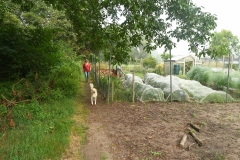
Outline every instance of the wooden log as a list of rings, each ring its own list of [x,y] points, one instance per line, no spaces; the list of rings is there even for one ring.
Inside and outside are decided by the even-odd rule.
[[[190,123],[190,126],[197,131],[200,132],[200,128],[192,123]]]
[[[190,128],[188,128],[189,132],[189,133],[195,140],[198,144],[200,146],[204,145],[203,144],[203,142],[194,134]]]
[[[183,148],[187,138],[187,137],[186,133],[182,138],[180,143],[180,147],[182,147]]]

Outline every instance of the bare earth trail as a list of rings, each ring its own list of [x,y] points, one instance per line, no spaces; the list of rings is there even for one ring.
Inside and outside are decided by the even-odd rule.
[[[97,116],[99,116],[95,114],[95,109],[98,107],[103,106],[104,102],[101,95],[98,92],[97,105],[91,105],[90,94],[90,90],[89,83],[86,83],[85,87],[86,93],[87,96],[85,98],[86,106],[89,111],[88,120],[88,128],[89,126],[87,137],[87,142],[83,148],[82,151],[83,156],[84,160],[113,160],[111,153],[110,155],[110,150],[109,150],[111,143],[110,139],[107,136],[104,130],[103,129],[103,124],[100,122],[98,122],[98,118],[94,118]]]
[[[207,104],[191,103],[179,103],[175,102],[171,103],[142,103],[138,102],[134,103],[116,102],[108,104],[102,100],[101,95],[98,95],[97,105],[90,105],[90,96],[85,97],[84,103],[86,103],[86,107],[89,111],[88,118],[88,130],[87,141],[82,150],[83,160],[167,160],[240,160],[240,103],[226,103],[222,104],[214,103]],[[189,133],[188,128],[190,128],[197,137],[204,144],[200,147]],[[179,144],[184,134],[187,134],[187,139],[183,147],[180,147]],[[200,132],[194,130],[188,123],[192,123],[200,128]],[[90,95],[89,83],[86,83],[86,94]]]

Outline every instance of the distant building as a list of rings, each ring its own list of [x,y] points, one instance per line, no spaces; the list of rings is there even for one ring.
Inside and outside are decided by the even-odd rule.
[[[198,65],[202,65],[202,61],[198,58],[192,55],[187,55],[183,56],[175,56],[171,58],[171,62],[170,59],[164,61],[164,67],[165,75],[170,75],[170,61],[171,63],[171,70],[172,75],[178,75],[181,71],[184,76],[191,68],[192,67],[194,67]]]

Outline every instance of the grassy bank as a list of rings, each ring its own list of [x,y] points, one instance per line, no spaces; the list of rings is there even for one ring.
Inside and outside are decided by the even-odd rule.
[[[13,159],[24,160],[29,159],[33,160],[48,159],[60,159],[65,152],[70,143],[70,137],[73,133],[81,138],[79,143],[85,142],[87,125],[85,123],[86,119],[87,111],[83,103],[83,99],[78,97],[83,97],[85,90],[80,90],[79,95],[75,98],[64,98],[56,101],[52,101],[41,104],[37,102],[33,102],[28,104],[19,104],[15,106],[11,109],[5,110],[1,109],[1,115],[0,146],[0,159]]]

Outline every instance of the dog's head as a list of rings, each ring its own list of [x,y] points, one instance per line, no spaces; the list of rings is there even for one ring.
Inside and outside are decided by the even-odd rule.
[[[93,83],[90,83],[89,85],[91,89],[94,87]]]

